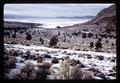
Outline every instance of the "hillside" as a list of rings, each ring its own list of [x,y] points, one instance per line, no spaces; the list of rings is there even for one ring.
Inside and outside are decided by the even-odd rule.
[[[100,24],[104,23],[105,25],[105,22],[107,26],[107,24],[111,25],[110,24],[112,25],[115,25],[116,23],[116,7],[117,6],[113,5],[108,8],[103,9],[102,11],[98,13],[94,19],[88,22],[84,23],[85,24]],[[111,24],[111,23],[112,23],[113,24]]]
[[[34,27],[42,25],[42,24],[35,23],[31,23],[21,22],[16,22],[4,21],[4,28],[33,28],[31,27],[35,28]]]

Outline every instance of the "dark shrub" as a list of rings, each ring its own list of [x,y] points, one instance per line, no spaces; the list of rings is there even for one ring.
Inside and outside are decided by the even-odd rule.
[[[102,73],[98,73],[100,74],[98,76],[102,78],[103,80],[107,80],[106,76]]]
[[[112,43],[111,46],[114,46],[114,43]]]
[[[11,41],[10,45],[11,44],[17,44],[16,41]]]
[[[85,32],[84,34],[83,32],[82,38],[86,38],[87,37]]]
[[[38,63],[39,63],[43,62],[43,58],[40,56],[39,55],[37,62]]]
[[[90,44],[91,49],[92,48],[94,47],[93,42],[90,43]]]
[[[72,35],[77,36],[79,35],[79,31],[77,34],[77,32],[73,32],[75,33],[72,33]]]
[[[6,36],[10,37],[10,32],[4,32],[4,36]]]
[[[50,55],[46,54],[44,54],[43,57],[46,58],[52,58]]]
[[[36,72],[36,79],[46,80],[45,79],[47,78],[48,72],[43,68],[39,68]]]
[[[72,59],[71,61],[71,65],[76,65],[82,63],[78,60],[76,60]]]
[[[58,36],[60,36],[60,32],[58,32]]]
[[[113,58],[112,57],[111,62],[115,62],[115,58]]]
[[[21,35],[23,32],[24,31],[20,31]]]
[[[58,42],[58,37],[56,35],[54,36],[50,39],[50,41],[49,45],[52,46],[56,45]]]
[[[90,59],[93,57],[91,55],[87,55],[87,58]]]
[[[16,34],[15,32],[12,36],[12,38],[16,38]]]
[[[4,59],[5,61],[9,60],[9,59],[8,55],[4,55]]]
[[[100,38],[97,40],[101,42],[103,40]]]
[[[50,63],[42,62],[44,63],[39,63],[38,66],[38,68],[43,68],[47,70],[50,69],[50,68],[52,64]]]
[[[102,43],[99,41],[97,41],[95,45],[96,47],[95,48],[98,52],[98,49],[104,48],[102,47]]]
[[[92,33],[88,33],[88,37],[90,38],[94,35]]]
[[[113,66],[112,70],[116,71],[116,66]]]
[[[64,38],[63,42],[66,42],[66,38]]]
[[[44,41],[41,37],[39,40],[41,43],[42,44],[44,44]]]
[[[106,44],[107,43],[110,41],[106,40]]]
[[[85,29],[83,29],[83,31],[88,31]]]
[[[98,38],[98,36],[99,35],[95,34],[95,37]]]
[[[34,65],[33,64],[28,62],[29,63],[25,63],[27,64],[21,69],[21,73],[19,77],[21,78],[19,79],[35,79],[35,72]]]
[[[30,51],[26,51],[28,52],[24,52],[26,53],[21,56],[21,57],[27,59],[25,60],[30,59],[31,54]]]
[[[59,26],[55,27],[58,28],[62,28]]]
[[[52,60],[52,63],[59,63],[59,62],[58,58],[54,57]]]
[[[26,52],[25,52],[27,56],[30,56],[32,54],[30,53],[32,52],[28,51]]]
[[[15,65],[16,61],[13,57],[13,60],[12,58],[8,58],[10,59],[8,60],[4,63],[4,67],[8,69],[11,69],[16,67],[16,63]]]
[[[13,56],[19,56],[18,52],[16,50],[14,53],[13,51]]]
[[[99,61],[100,60],[104,60],[104,56],[98,56]]]
[[[107,75],[110,76],[114,76],[115,78],[116,74],[117,73],[111,73]]]
[[[81,63],[80,66],[81,68],[85,68],[85,65]]]
[[[28,33],[26,33],[26,40],[31,40],[32,39],[32,35]]]

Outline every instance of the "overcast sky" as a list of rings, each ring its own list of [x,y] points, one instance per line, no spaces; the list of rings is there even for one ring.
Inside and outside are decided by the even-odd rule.
[[[27,17],[50,17],[65,16],[83,16],[90,15],[94,16],[103,9],[109,7],[110,5],[114,5],[112,4],[5,4],[4,7],[4,14],[5,18],[21,17],[19,18],[24,17],[22,18]]]

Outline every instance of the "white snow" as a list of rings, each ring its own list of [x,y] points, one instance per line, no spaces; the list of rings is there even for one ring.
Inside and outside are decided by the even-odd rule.
[[[22,49],[20,48],[25,49],[22,51],[27,50],[33,51],[32,50],[34,49],[35,50],[39,49],[37,50],[41,50],[45,49],[43,50],[54,51],[59,51],[60,50],[62,52],[67,51],[67,53],[77,53],[86,54],[97,55],[101,55],[105,57],[116,57],[116,54],[114,53],[107,53],[103,52],[105,53],[100,52],[86,51],[78,51],[67,49],[60,49],[50,48],[42,46],[37,46],[33,45],[27,46],[20,45],[10,44],[5,44],[3,45],[8,45],[6,46],[11,45],[11,47],[18,49]]]
[[[20,69],[24,67],[25,65],[25,63],[16,63],[16,69]]]
[[[18,56],[19,57],[16,57],[18,64],[20,61],[24,61],[24,59]]]
[[[60,58],[67,56],[71,57],[70,58],[70,59],[81,60],[79,61],[87,67],[82,69],[86,70],[88,68],[90,68],[95,67],[93,68],[97,69],[106,75],[110,73],[109,70],[112,70],[113,67],[116,66],[116,62],[111,62],[110,60],[112,57],[116,57],[116,54],[112,53],[95,52],[91,51],[78,51],[67,49],[60,49],[50,48],[42,46],[37,46],[33,45],[29,46],[20,45],[10,44],[5,44],[3,45],[7,48],[5,49],[13,49],[18,50],[20,49],[25,52],[29,50],[32,54],[36,54],[36,53],[41,55],[42,54],[46,54],[48,51],[50,56],[51,54],[51,57],[55,57]],[[25,65],[23,63],[19,63],[21,59],[22,60],[24,60],[20,57],[16,57],[18,63],[16,63],[17,67],[17,68],[21,68],[21,67]],[[57,72],[60,66],[60,64],[53,64],[52,67],[55,72]],[[26,60],[25,63],[28,62],[30,62],[34,64],[35,66],[37,63],[37,61],[33,60]],[[104,56],[104,60],[99,60],[95,57],[98,56]],[[44,62],[51,63],[51,60],[53,59],[44,59]],[[92,56],[92,58],[90,59],[87,58],[87,55],[84,54],[88,54]],[[110,79],[115,79],[115,77],[113,77],[109,76]],[[97,79],[101,79],[102,78],[96,77],[93,78]],[[74,53],[69,55],[68,54],[68,53]],[[37,52],[34,50],[38,50]],[[83,53],[84,55],[84,56],[82,55]],[[109,57],[110,59],[108,59]]]

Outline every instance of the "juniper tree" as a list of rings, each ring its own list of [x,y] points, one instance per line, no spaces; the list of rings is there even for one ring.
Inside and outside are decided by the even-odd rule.
[[[50,41],[49,45],[51,46],[55,46],[58,42],[58,37],[56,35],[54,36],[50,39]]]

